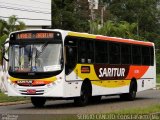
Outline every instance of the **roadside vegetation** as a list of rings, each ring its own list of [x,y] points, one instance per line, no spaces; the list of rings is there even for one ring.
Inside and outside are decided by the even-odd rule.
[[[98,114],[84,114],[70,115],[54,116],[54,119],[59,120],[83,120],[85,119],[90,120],[88,119],[93,120],[105,119],[108,120],[115,120],[125,118],[123,119],[127,118],[126,119],[132,116],[133,117],[134,115],[142,119],[143,120],[145,120],[145,118],[152,117],[157,120],[160,118],[159,114],[160,110],[160,104],[156,104],[151,106],[146,107],[142,107],[144,106],[137,108],[132,108],[128,109],[120,110],[113,112]],[[48,116],[47,120],[52,120],[53,118],[52,116]],[[147,120],[152,120],[152,118],[151,118]],[[153,116],[154,115],[156,116]]]
[[[29,100],[29,98],[23,97],[8,97],[8,96],[1,92],[0,93],[0,103],[10,102],[14,102],[19,101]]]
[[[159,83],[160,85],[160,74],[157,74],[157,83]]]
[[[5,41],[8,37],[10,33],[14,31],[21,30],[25,29],[26,27],[25,23],[21,21],[14,15],[13,15],[9,17],[7,21],[3,19],[0,18],[0,49],[1,47],[1,46]],[[1,48],[0,50],[0,62],[1,64],[1,59],[2,55]]]
[[[143,107],[143,106],[138,108],[134,108],[121,110],[120,111],[112,112],[115,114],[145,114],[158,113],[160,112],[160,104],[155,104],[157,105],[152,105],[147,107]]]

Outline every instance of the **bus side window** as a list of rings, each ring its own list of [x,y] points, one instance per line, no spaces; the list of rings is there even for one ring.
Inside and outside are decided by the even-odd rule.
[[[141,47],[137,45],[132,45],[132,61],[134,65],[141,65],[142,61],[141,63],[142,60],[142,56],[141,58],[142,54],[141,51]]]
[[[131,64],[132,61],[131,58],[132,60],[131,55],[131,45],[125,44],[121,44],[121,64]]]
[[[86,61],[86,41],[82,39],[79,39],[79,40],[78,44],[79,42],[78,47],[78,62],[81,63],[86,63],[87,59]]]
[[[151,62],[149,61],[151,61],[150,56],[150,47],[144,46],[142,46],[142,65],[150,65]]]
[[[154,64],[154,48],[152,47],[150,47],[150,65],[153,66]]]
[[[98,63],[108,63],[108,43],[107,42],[99,41],[95,41],[95,62]]]
[[[109,43],[109,63],[112,64],[120,64],[120,44],[118,43]]]
[[[87,63],[89,63],[89,64],[94,62],[94,53],[93,40],[91,40],[93,41],[90,40],[86,41],[86,47],[87,59]]]
[[[88,63],[89,64],[94,62],[94,43],[93,45],[94,41],[87,38],[80,38],[78,44],[78,62],[81,63]]]

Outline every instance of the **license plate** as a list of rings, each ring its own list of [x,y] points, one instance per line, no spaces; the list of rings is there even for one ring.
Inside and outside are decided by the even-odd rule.
[[[27,92],[27,94],[36,94],[36,90],[32,89],[28,89]]]

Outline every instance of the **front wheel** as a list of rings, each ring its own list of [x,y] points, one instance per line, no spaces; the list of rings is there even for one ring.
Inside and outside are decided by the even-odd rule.
[[[91,98],[91,92],[92,94],[91,89],[91,85],[86,83],[83,83],[81,89],[80,97],[76,97],[74,100],[75,105],[79,106],[83,107],[81,106],[86,106],[89,102],[90,96]]]
[[[44,97],[31,97],[31,101],[33,105],[37,108],[39,108],[43,107],[46,101],[46,98]]]

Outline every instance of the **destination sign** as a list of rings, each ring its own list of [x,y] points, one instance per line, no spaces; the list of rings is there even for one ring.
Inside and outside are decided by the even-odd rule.
[[[54,33],[48,32],[40,32],[36,33],[19,33],[16,35],[16,39],[43,39],[54,38]]]

